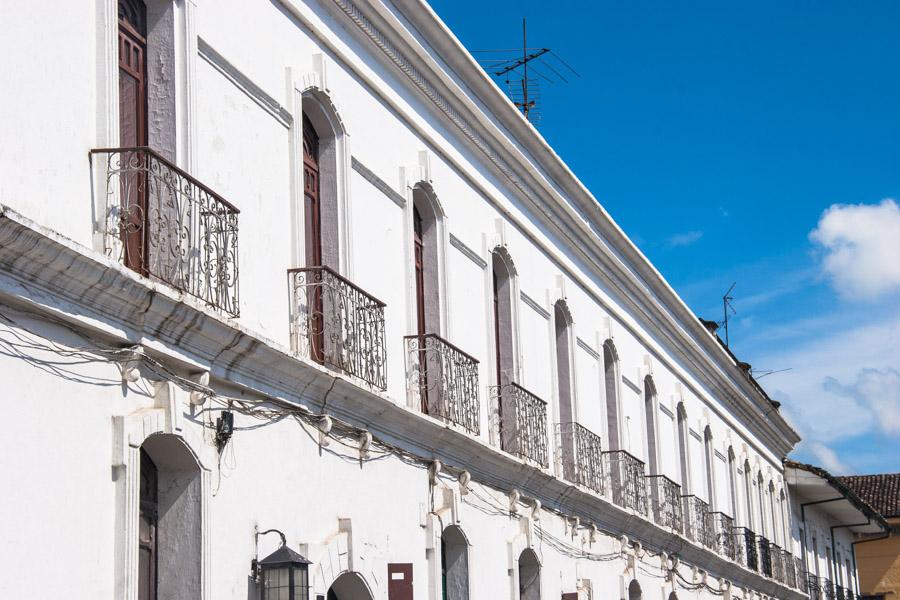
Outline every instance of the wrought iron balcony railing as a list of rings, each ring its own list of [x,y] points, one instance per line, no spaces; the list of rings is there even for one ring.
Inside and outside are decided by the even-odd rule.
[[[793,557],[794,569],[796,575],[795,588],[801,590],[808,590],[808,581],[806,569],[801,558],[796,556]]]
[[[548,463],[547,405],[543,400],[515,383],[508,383],[501,386],[491,386],[490,390],[499,423],[501,449],[511,454],[530,461],[546,468]]]
[[[759,559],[758,548],[756,540],[756,534],[748,528],[744,527],[734,527],[736,545],[739,549],[740,556],[739,562],[749,569],[755,571],[759,572]]]
[[[768,577],[772,577],[772,570],[771,549],[769,540],[762,536],[758,536],[757,538],[759,549],[759,563],[760,567],[759,572]]]
[[[811,574],[807,574],[807,589],[810,600],[822,600],[822,591],[820,579],[815,575]]]
[[[835,600],[848,600],[848,590],[840,585],[835,585]]]
[[[654,520],[658,525],[669,528],[680,533],[684,531],[683,509],[681,499],[681,486],[664,475],[649,475],[646,477],[649,486],[650,498]]]
[[[708,510],[708,503],[694,495],[683,495],[682,500],[684,508],[685,522],[685,534],[688,539],[707,547],[713,547],[711,532],[707,522]]]
[[[604,494],[603,460],[602,455],[601,438],[591,431],[577,423],[557,423],[558,457],[562,461],[561,468],[563,475],[567,480],[590,489],[600,494]]]
[[[117,257],[124,265],[146,277],[163,282],[235,317],[239,316],[238,255],[238,209],[183,170],[147,147],[94,149],[90,153],[92,165],[101,170],[97,175],[98,193],[105,197],[106,211],[98,228],[103,235],[105,249],[109,255]],[[100,162],[94,165],[95,155]]]
[[[737,560],[736,547],[735,540],[733,535],[734,521],[732,517],[722,512],[711,512],[708,517],[708,525],[712,539],[712,548],[719,554],[733,560]]]
[[[819,580],[822,589],[823,595],[823,600],[835,600],[835,588],[833,583],[827,579],[823,578]]]
[[[315,361],[360,379],[381,390],[386,390],[386,365],[384,304],[333,270],[324,266],[288,270],[292,302],[291,311],[291,342],[294,351]]]
[[[476,435],[480,432],[478,389],[478,361],[435,333],[421,336],[406,336],[404,340],[406,353],[407,387],[414,404],[425,413],[458,426]]]
[[[783,553],[783,560],[785,576],[784,583],[792,588],[798,588],[797,577],[798,576],[797,569],[797,564],[794,556],[785,550]]]
[[[612,497],[614,503],[624,508],[628,508],[643,515],[647,515],[647,486],[644,473],[644,463],[626,451],[621,450],[603,452],[604,468]]]
[[[771,570],[772,572],[771,577],[777,581],[784,583],[785,579],[785,570],[783,562],[783,551],[776,543],[770,543],[769,551],[770,551]]]

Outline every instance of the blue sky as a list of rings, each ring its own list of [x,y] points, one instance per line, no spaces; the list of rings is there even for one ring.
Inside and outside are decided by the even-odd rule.
[[[543,85],[540,131],[700,317],[721,319],[721,294],[736,280],[731,349],[757,369],[792,369],[759,379],[806,439],[793,456],[839,472],[900,472],[900,207],[888,199],[900,199],[900,2],[653,2],[489,1],[433,0],[432,7],[470,50],[521,46],[521,17],[528,17],[529,46],[549,46],[582,73],[567,84]]]

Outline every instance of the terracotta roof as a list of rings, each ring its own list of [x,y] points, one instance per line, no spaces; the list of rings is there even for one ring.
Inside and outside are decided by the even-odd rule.
[[[838,477],[839,480],[851,489],[861,498],[886,518],[900,517],[900,473],[887,474],[865,475]]]

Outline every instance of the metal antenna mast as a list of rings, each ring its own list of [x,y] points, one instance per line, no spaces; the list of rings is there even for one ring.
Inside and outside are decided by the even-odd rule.
[[[736,310],[732,306],[731,302],[734,298],[730,295],[736,285],[735,281],[722,297],[723,304],[725,339],[725,343],[726,347],[729,347],[729,330],[728,326],[729,310],[732,314],[736,314]]]
[[[529,121],[533,122],[540,119],[538,105],[541,90],[540,79],[547,83],[569,82],[565,75],[581,77],[570,65],[548,48],[528,48],[527,43],[527,19],[522,19],[522,39],[521,56],[518,49],[472,50],[476,54],[492,56],[478,59],[483,68],[495,77],[502,77],[507,89],[507,93],[513,103]]]

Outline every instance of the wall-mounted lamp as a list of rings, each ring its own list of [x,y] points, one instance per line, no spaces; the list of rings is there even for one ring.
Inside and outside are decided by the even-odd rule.
[[[277,530],[272,529],[258,533],[257,536],[275,532],[281,537],[281,546],[271,554],[261,560],[254,559],[252,566],[253,574],[261,585],[261,600],[309,600],[309,588],[308,567],[311,562],[298,553],[287,547],[285,534]]]

